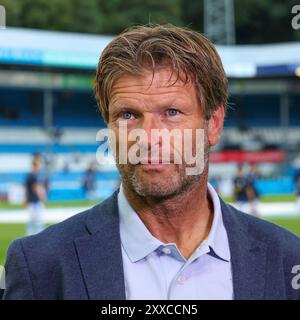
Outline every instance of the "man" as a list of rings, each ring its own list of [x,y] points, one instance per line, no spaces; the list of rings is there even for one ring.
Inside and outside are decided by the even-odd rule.
[[[116,138],[115,158],[122,180],[121,188],[100,205],[49,228],[38,235],[14,241],[9,249],[6,265],[6,290],[3,299],[222,299],[300,299],[300,292],[292,285],[295,275],[292,271],[293,266],[300,264],[300,239],[282,228],[247,215],[224,203],[207,181],[209,148],[217,143],[222,130],[227,96],[227,82],[220,59],[214,47],[205,37],[193,31],[172,26],[148,26],[131,28],[114,39],[103,52],[99,62],[95,83],[96,96],[103,116]],[[168,132],[178,128],[179,134],[188,129],[194,136],[183,143],[184,151],[191,151],[184,146],[191,144],[191,149],[196,152],[198,145],[194,139],[200,132],[204,132],[202,163],[192,163],[187,156],[181,164],[177,163],[180,145],[175,145],[175,139],[170,142],[170,161],[164,161],[161,155],[164,151],[160,139],[153,145],[149,138],[155,129],[164,129]],[[125,155],[119,149],[124,150],[124,134],[119,134],[125,123],[128,130],[127,152],[137,142],[128,138],[137,129],[145,133],[137,139],[140,148],[137,153],[144,156],[140,161],[119,161]],[[188,169],[196,169],[202,169],[192,175]],[[156,148],[155,158],[148,156]]]
[[[94,163],[90,163],[84,175],[82,185],[83,191],[86,199],[93,200],[95,199],[96,193],[97,173]]]
[[[236,176],[233,180],[234,188],[234,199],[236,203],[237,208],[242,211],[245,211],[248,205],[248,198],[249,182],[243,171],[243,166],[240,164],[237,169],[237,173]]]
[[[259,192],[256,185],[257,181],[261,178],[261,176],[259,172],[255,163],[250,164],[250,170],[247,176],[247,177],[249,184],[248,193],[249,209],[249,213],[255,216],[258,216],[258,212],[259,196],[260,198]]]
[[[39,173],[41,169],[41,164],[39,158],[33,158],[31,172],[27,177],[25,183],[25,192],[26,202],[25,204],[28,209],[29,216],[27,224],[27,235],[32,235],[38,233],[44,229],[43,216],[45,197],[46,194],[44,185],[41,182],[39,178]]]

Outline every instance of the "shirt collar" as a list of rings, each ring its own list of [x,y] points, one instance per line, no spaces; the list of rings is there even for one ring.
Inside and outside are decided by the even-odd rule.
[[[135,262],[147,256],[154,251],[160,246],[164,244],[152,235],[146,227],[138,215],[135,211],[131,206],[125,196],[124,191],[122,184],[121,183],[120,188],[118,195],[118,204],[120,219],[120,232],[121,242],[123,247],[131,261]]]
[[[216,255],[220,258],[226,261],[230,261],[231,258],[230,253],[229,243],[226,230],[223,221],[220,199],[216,191],[212,186],[212,185],[208,183],[208,191],[213,203],[214,213],[212,225],[207,240],[207,244],[212,251],[212,255]]]
[[[129,203],[124,193],[122,183],[118,195],[118,204],[120,219],[120,232],[121,242],[124,249],[129,258],[133,263],[144,258],[155,251],[158,248],[167,245],[153,236],[146,227],[138,215]],[[212,199],[214,210],[213,222],[207,239],[199,246],[197,254],[198,256],[202,252],[208,252],[213,256],[220,258],[226,261],[230,261],[230,252],[226,229],[225,228],[223,222],[221,210],[220,200],[214,188],[208,183],[208,191]]]

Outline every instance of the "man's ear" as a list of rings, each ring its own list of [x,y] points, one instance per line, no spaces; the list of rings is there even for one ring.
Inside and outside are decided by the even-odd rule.
[[[213,112],[209,120],[208,121],[208,136],[209,144],[212,146],[216,144],[217,144],[223,128],[224,120],[225,113],[224,106],[221,106]]]

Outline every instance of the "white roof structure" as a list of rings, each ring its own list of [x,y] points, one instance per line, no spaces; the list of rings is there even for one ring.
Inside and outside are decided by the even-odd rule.
[[[53,66],[95,69],[100,55],[105,46],[113,39],[113,36],[109,36],[39,30],[16,28],[9,27],[0,31],[0,63],[14,63],[29,64],[47,66]],[[300,71],[300,42],[293,42],[289,43],[253,45],[217,46],[217,49],[222,59],[227,76],[235,78],[254,77],[258,75],[271,74],[278,74],[299,75]]]

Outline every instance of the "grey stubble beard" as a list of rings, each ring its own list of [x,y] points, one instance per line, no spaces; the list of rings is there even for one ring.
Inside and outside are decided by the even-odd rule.
[[[173,175],[168,176],[168,178],[158,183],[154,183],[148,179],[147,181],[140,175],[137,172],[139,164],[138,165],[126,164],[127,165],[116,164],[120,172],[123,185],[131,191],[140,197],[146,197],[158,200],[162,200],[170,198],[180,194],[184,194],[197,185],[207,182],[208,171],[209,153],[210,146],[208,141],[207,134],[205,134],[204,159],[204,170],[200,174],[194,175],[186,175],[186,168],[194,166],[192,165],[173,164],[174,168]],[[153,174],[159,174],[158,172]]]

